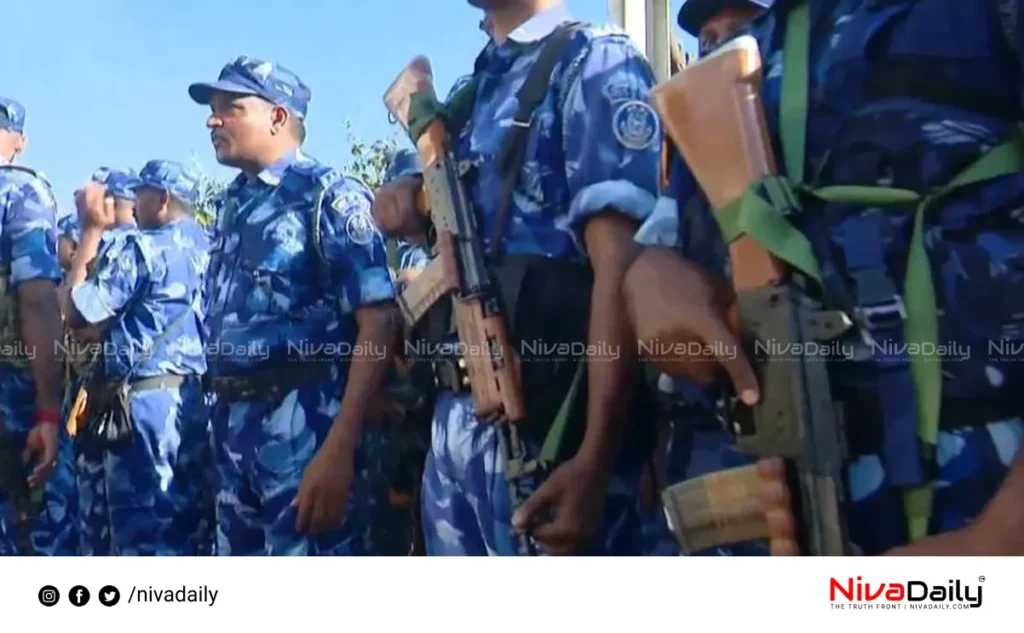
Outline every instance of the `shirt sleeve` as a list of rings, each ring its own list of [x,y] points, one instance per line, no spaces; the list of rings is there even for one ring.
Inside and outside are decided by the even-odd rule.
[[[73,304],[82,317],[91,324],[97,324],[122,314],[129,303],[140,291],[149,274],[136,233],[116,232],[110,235],[101,246],[101,250],[95,261],[95,268],[87,279],[72,290],[71,297]]]
[[[57,254],[57,208],[55,199],[48,185],[39,178],[32,177],[21,184],[12,192],[8,200],[9,206],[4,231],[8,232],[11,246],[11,283],[15,286],[24,282],[45,279],[59,283],[63,277]]]
[[[684,162],[677,154],[673,154],[670,170],[668,186],[658,199],[653,210],[638,231],[634,239],[639,244],[647,246],[663,246],[681,250],[686,241],[683,231],[685,224],[681,225],[680,220],[681,202],[683,206],[691,198],[701,194],[692,175]]]
[[[396,295],[388,267],[385,243],[372,218],[371,211],[372,195],[366,187],[354,179],[342,178],[330,187],[322,203],[319,240],[329,271],[329,292],[337,296],[344,314],[351,313],[364,306],[394,299]]]
[[[649,103],[650,90],[656,82],[648,63],[625,35],[600,36],[592,40],[571,68],[562,102],[562,136],[570,194],[569,223],[580,239],[587,219],[600,212],[613,209],[642,223],[652,212],[657,199],[662,135],[659,119]]]
[[[684,256],[708,271],[723,276],[729,275],[728,247],[721,235],[721,231],[710,205],[684,160],[677,156],[673,160],[668,188],[658,200],[654,210],[637,232],[634,241],[644,246],[661,246],[675,249]]]

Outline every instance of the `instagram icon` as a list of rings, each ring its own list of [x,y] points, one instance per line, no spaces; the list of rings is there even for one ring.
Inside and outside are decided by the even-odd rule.
[[[60,599],[60,594],[56,587],[47,585],[41,588],[38,593],[39,602],[44,606],[51,607],[58,603]]]

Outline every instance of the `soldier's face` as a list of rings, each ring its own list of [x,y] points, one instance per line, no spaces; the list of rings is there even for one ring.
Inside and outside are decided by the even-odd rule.
[[[65,236],[61,236],[58,243],[58,252],[59,262],[61,266],[65,271],[69,271],[71,267],[73,258],[75,251],[75,242],[70,238]]]
[[[702,27],[699,34],[699,55],[703,57],[712,52],[742,28],[759,14],[760,10],[756,8],[728,8],[712,16]]]
[[[24,136],[20,133],[5,129],[0,129],[0,157],[9,161],[23,151],[25,143]]]
[[[265,147],[272,139],[270,118],[273,106],[258,97],[237,95],[217,92],[213,94],[210,104],[211,114],[207,121],[207,126],[210,130],[211,138],[218,162],[230,166],[238,167],[257,161],[265,152]]]

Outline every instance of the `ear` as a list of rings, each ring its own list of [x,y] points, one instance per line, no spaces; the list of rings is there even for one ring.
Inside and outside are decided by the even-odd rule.
[[[276,135],[287,128],[291,114],[288,109],[280,106],[273,106],[271,109],[271,133]]]
[[[18,140],[15,145],[15,153],[18,154],[23,153],[26,149],[28,145],[28,138],[26,134],[22,133],[17,135]]]
[[[169,210],[171,202],[170,194],[165,190],[160,190],[160,201],[161,209]]]

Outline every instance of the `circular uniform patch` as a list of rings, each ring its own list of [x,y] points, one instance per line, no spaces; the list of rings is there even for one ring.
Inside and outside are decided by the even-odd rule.
[[[613,131],[617,140],[628,149],[637,150],[645,150],[653,145],[658,136],[660,125],[657,115],[651,106],[641,101],[631,100],[620,105],[613,116]]]
[[[350,241],[356,244],[364,246],[371,243],[376,232],[376,228],[372,219],[365,211],[360,210],[348,216],[345,226],[346,233]]]

